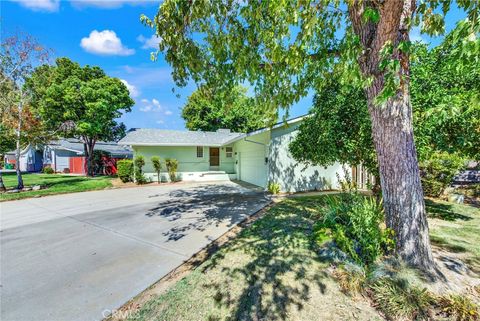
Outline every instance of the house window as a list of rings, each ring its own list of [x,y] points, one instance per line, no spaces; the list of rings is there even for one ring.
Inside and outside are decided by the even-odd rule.
[[[233,155],[233,148],[231,147],[226,147],[226,156],[227,158],[231,158]]]
[[[197,158],[203,158],[203,146],[197,146]]]

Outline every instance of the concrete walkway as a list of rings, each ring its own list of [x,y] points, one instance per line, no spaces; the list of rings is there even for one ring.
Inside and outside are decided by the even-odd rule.
[[[270,202],[263,194],[231,182],[154,186],[79,193],[0,203],[1,217],[1,321],[39,320],[44,321],[99,320],[159,279],[236,224]]]

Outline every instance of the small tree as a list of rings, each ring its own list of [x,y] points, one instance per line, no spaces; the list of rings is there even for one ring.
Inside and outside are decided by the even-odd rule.
[[[167,158],[165,161],[167,170],[169,175],[169,177],[171,182],[176,182],[177,180],[177,172],[176,174],[178,167],[178,160],[171,158]]]
[[[146,179],[143,173],[143,171],[142,169],[145,164],[145,160],[143,156],[141,155],[136,155],[134,159],[134,174],[135,180],[137,183],[138,184],[142,184],[146,183]]]
[[[30,103],[32,96],[30,91],[25,85],[25,83],[32,73],[36,64],[42,63],[48,60],[49,51],[39,44],[32,36],[25,34],[20,34],[3,38],[1,43],[0,60],[0,80],[1,94],[0,98],[2,111],[2,115],[9,115],[10,123],[14,125],[16,150],[15,157],[16,161],[17,189],[22,189],[24,186],[20,168],[20,162],[21,144],[24,137],[23,133],[24,127],[25,113]],[[0,189],[4,186],[0,176]],[[4,119],[2,116],[2,123],[5,124]]]
[[[161,164],[160,157],[156,156],[152,156],[151,159],[151,161],[155,170],[155,171],[157,174],[157,182],[160,183],[160,172],[162,168]]]

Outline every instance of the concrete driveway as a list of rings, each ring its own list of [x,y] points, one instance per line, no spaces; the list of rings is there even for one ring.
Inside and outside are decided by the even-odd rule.
[[[215,183],[166,185],[78,193],[1,203],[1,320],[6,321],[40,320],[44,321],[99,320],[139,293],[242,220],[270,202],[262,193],[230,182]]]

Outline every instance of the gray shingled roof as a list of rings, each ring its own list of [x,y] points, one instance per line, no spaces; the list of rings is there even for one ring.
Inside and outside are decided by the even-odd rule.
[[[133,153],[131,149],[126,146],[120,145],[114,142],[106,142],[100,141],[96,143],[94,149],[97,150],[101,150],[110,153],[112,157],[121,158],[128,158],[132,157]],[[80,154],[84,154],[84,148],[83,144],[80,140],[74,139],[60,139],[49,143],[50,148],[59,149],[63,149],[77,152]]]
[[[219,130],[216,132],[190,131],[167,130],[163,129],[133,129],[127,133],[127,135],[118,143],[122,145],[145,146],[223,146],[245,135],[242,133],[234,133],[227,130]]]

